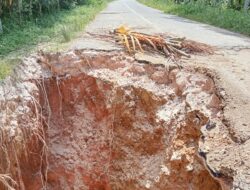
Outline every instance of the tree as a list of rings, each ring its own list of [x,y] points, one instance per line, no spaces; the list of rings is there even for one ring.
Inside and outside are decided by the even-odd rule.
[[[250,3],[250,0],[245,0],[244,6],[244,10],[247,11],[249,7]]]
[[[0,34],[3,33],[3,29],[1,19],[0,17]]]
[[[1,20],[2,10],[2,2],[3,4],[2,0],[0,0],[0,34],[3,33],[3,29]]]

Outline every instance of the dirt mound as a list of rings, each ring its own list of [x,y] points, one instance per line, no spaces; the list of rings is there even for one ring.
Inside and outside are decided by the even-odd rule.
[[[134,190],[151,189],[155,190],[178,189],[210,190],[233,189],[238,181],[233,173],[234,167],[223,167],[220,160],[213,159],[215,154],[223,148],[225,156],[235,145],[226,131],[226,126],[222,123],[223,115],[222,101],[219,96],[213,80],[203,72],[185,67],[181,70],[174,65],[160,65],[142,64],[120,52],[99,52],[87,50],[59,54],[42,54],[38,57],[29,58],[17,69],[16,78],[8,79],[1,87],[0,111],[1,127],[1,155],[5,155],[0,160],[0,173],[9,175],[16,183],[5,177],[5,183],[17,189],[79,189],[102,190],[119,189]]]

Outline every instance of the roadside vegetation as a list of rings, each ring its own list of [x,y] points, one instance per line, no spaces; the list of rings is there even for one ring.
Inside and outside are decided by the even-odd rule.
[[[250,36],[250,13],[249,8],[250,0],[227,0],[229,1],[221,0],[198,0],[196,1],[190,0],[140,0],[138,1],[147,5],[161,10],[165,12],[183,17],[197,21],[209,24],[226,29],[246,35]]]
[[[98,12],[104,8],[108,1],[109,0],[34,0],[36,1],[30,0],[0,0],[0,79],[2,79],[8,75],[9,75],[12,69],[20,60],[24,56],[35,50],[42,48],[43,49],[49,48],[50,49],[59,49],[67,42],[74,38],[78,33],[83,30],[87,23],[93,19]]]

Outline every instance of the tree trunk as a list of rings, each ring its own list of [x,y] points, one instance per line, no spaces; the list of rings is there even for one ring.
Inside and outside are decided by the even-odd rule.
[[[0,17],[0,34],[3,33],[3,29],[1,19]]]
[[[3,10],[2,12],[3,6],[3,2],[4,1],[0,0],[0,16],[2,16],[2,14]]]
[[[57,0],[57,9],[60,10],[60,2],[61,1]]]
[[[232,8],[234,5],[234,1],[232,0],[228,0],[227,2],[227,6],[228,8]]]
[[[39,1],[38,3],[39,11],[39,16],[42,16],[42,5]]]
[[[3,4],[2,0],[0,0],[0,34],[3,33],[3,29],[1,20],[2,12],[2,8]]]
[[[250,0],[245,0],[244,5],[244,10],[247,11],[249,7],[250,1]]]
[[[30,0],[29,5],[29,18],[32,19],[33,12],[31,11],[33,11],[32,8],[33,10],[32,4],[32,0]]]
[[[18,0],[18,6],[19,20],[20,24],[22,20],[22,8],[23,8],[22,4],[22,0]]]

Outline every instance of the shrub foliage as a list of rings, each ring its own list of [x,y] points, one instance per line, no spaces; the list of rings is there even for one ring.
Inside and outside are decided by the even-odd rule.
[[[41,16],[45,13],[51,13],[58,10],[63,9],[69,9],[75,7],[76,5],[87,4],[88,4],[90,0],[0,0],[0,17],[6,17],[10,18],[10,17],[19,19],[19,23],[20,22],[24,20],[31,19]]]

